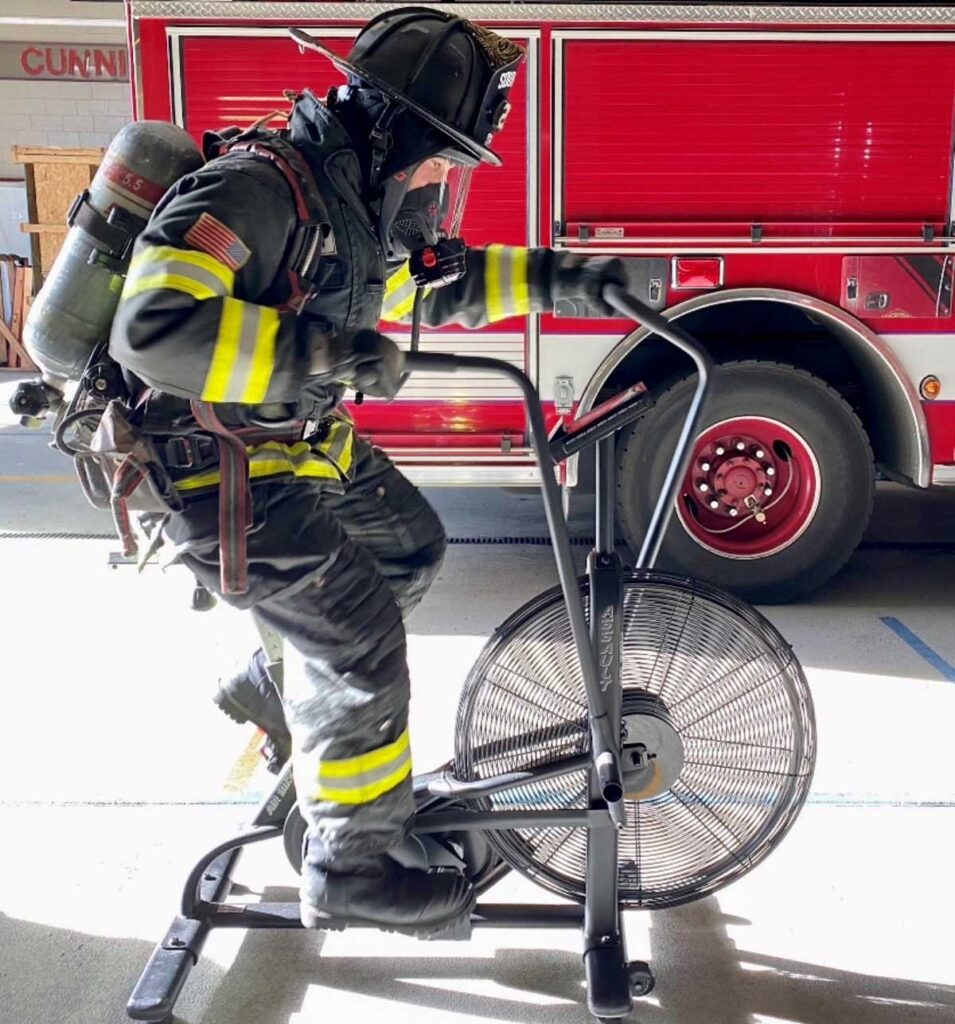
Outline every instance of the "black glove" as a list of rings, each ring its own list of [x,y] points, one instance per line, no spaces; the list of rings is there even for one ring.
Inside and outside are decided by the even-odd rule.
[[[310,376],[314,379],[331,383],[342,383],[369,396],[390,399],[396,395],[403,382],[404,354],[392,340],[372,329],[363,329],[358,331],[342,332],[334,336],[318,335],[313,339]]]
[[[554,306],[563,300],[577,307],[577,311],[569,314],[579,316],[620,316],[617,312],[604,301],[602,293],[606,284],[615,284],[626,288],[627,277],[623,262],[619,258],[610,256],[585,256],[577,253],[555,252],[551,275],[551,301]]]

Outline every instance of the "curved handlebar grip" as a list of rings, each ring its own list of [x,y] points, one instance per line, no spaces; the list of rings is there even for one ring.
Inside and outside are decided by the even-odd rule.
[[[453,373],[461,369],[462,363],[455,355],[444,353],[425,353],[417,351],[410,351],[405,353],[404,367],[406,373],[414,373],[422,370],[444,373]]]
[[[653,568],[674,508],[683,478],[687,471],[692,457],[693,441],[702,418],[704,400],[708,393],[713,362],[707,350],[694,338],[615,284],[608,284],[603,287],[602,296],[606,303],[626,317],[640,323],[690,357],[695,365],[698,373],[697,384],[658,499],[635,564],[636,569]]]

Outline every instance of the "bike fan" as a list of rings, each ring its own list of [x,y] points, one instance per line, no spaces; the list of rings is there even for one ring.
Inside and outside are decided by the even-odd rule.
[[[636,572],[624,575],[621,623],[600,623],[598,628],[620,628],[623,696],[623,762],[628,822],[618,838],[620,903],[629,909],[673,906],[710,894],[751,869],[775,847],[797,816],[810,786],[814,756],[814,724],[807,681],[788,644],[763,617],[730,595],[697,581],[656,572]],[[584,683],[559,587],[520,609],[491,639],[469,676],[459,706],[456,733],[456,767],[460,778],[477,780],[588,752],[590,739]],[[584,900],[587,830],[565,827],[490,832],[487,836],[502,858],[544,887],[570,899]],[[556,810],[587,807],[588,773],[583,770],[482,799],[483,808],[496,810]]]

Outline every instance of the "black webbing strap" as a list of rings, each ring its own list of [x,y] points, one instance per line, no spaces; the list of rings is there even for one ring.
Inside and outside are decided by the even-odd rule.
[[[128,255],[137,234],[146,222],[142,219],[125,211],[114,209],[113,215],[115,219],[111,220],[101,214],[90,202],[90,193],[88,189],[76,196],[67,216],[68,226],[78,225],[97,242],[103,246],[106,254],[115,259],[123,259]]]
[[[215,436],[219,446],[220,472],[219,506],[218,511],[220,550],[220,578],[222,594],[245,594],[248,588],[247,532],[251,524],[252,511],[248,453],[244,441],[222,424],[210,403],[193,400],[191,406],[194,417],[203,430]]]

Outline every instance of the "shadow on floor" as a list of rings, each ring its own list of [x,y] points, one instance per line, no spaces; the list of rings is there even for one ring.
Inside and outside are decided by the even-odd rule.
[[[245,1019],[262,1024],[285,1024],[291,1015],[301,1012],[310,989],[326,989],[386,1000],[425,1011],[452,1012],[463,1019],[512,1021],[516,1024],[582,1024],[591,1020],[586,1007],[580,955],[552,949],[498,948],[492,957],[431,957],[425,944],[421,956],[382,957],[361,955],[318,958],[319,936],[300,933],[249,932],[228,974],[223,978],[202,1017],[201,1024],[236,1024],[239,1006]],[[955,1018],[955,987],[860,974],[738,949],[727,933],[727,925],[749,923],[722,915],[717,899],[711,897],[689,906],[652,914],[651,950],[657,981],[654,1003],[637,1001],[631,1020],[643,1024],[752,1024],[755,1015],[801,1024],[847,1024],[946,1024]],[[487,994],[455,990],[461,981],[496,986]],[[272,900],[295,898],[289,889],[267,889],[262,898]],[[320,994],[309,999],[319,1021]],[[502,988],[521,993],[523,998],[509,998]],[[526,997],[542,996],[547,1003],[529,1002]]]

